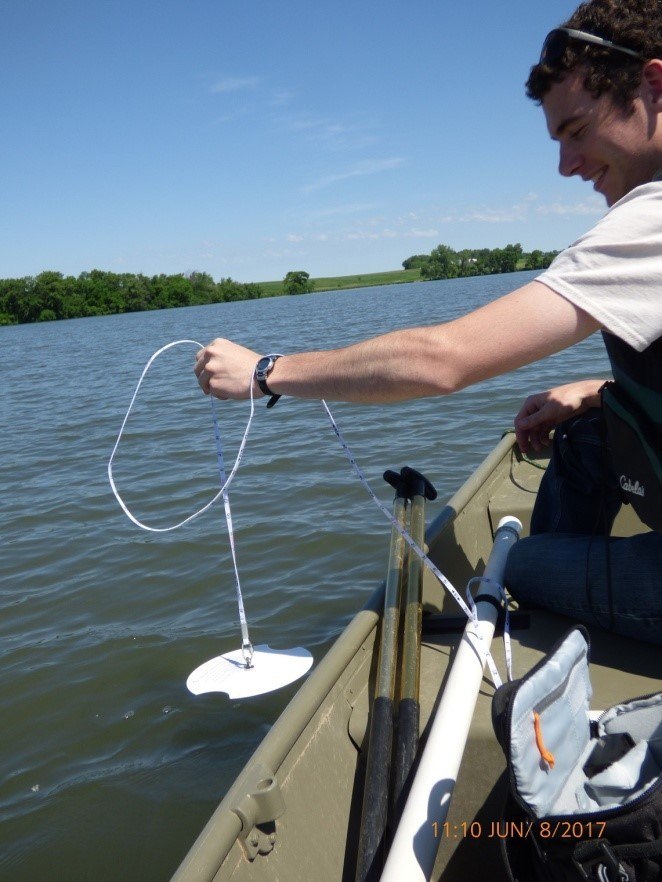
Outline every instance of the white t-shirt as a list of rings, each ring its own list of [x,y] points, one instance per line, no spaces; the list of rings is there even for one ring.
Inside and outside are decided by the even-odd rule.
[[[662,182],[653,182],[636,188],[616,203],[594,227],[558,256],[538,280],[588,313],[601,323],[605,329],[626,342],[638,351],[643,351],[662,335]]]

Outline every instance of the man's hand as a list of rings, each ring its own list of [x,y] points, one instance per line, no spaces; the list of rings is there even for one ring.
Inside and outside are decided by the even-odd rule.
[[[522,452],[526,453],[530,445],[537,452],[550,444],[550,432],[560,423],[593,407],[601,406],[599,391],[605,380],[585,380],[557,387],[528,397],[517,414],[514,421],[517,441]]]
[[[264,395],[252,378],[255,366],[260,357],[258,353],[225,339],[217,339],[196,354],[195,372],[200,386],[206,394],[211,394],[220,400],[249,398],[251,384],[253,384],[253,394],[256,399]]]

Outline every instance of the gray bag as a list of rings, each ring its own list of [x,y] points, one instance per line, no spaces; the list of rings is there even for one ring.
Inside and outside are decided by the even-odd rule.
[[[588,713],[592,692],[588,669],[589,645],[587,632],[581,626],[570,631],[545,659],[520,680],[504,685],[494,694],[492,723],[507,760],[508,794],[504,816],[505,828],[511,835],[501,841],[509,878],[518,882],[593,880],[597,882],[662,882],[662,692],[624,702],[608,709],[595,722]]]

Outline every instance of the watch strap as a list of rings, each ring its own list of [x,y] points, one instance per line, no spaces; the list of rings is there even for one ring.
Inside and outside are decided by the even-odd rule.
[[[272,370],[275,363],[280,356],[279,354],[268,355],[267,357],[271,359],[271,364],[266,374],[259,376],[257,369],[257,365],[254,373],[255,379],[261,391],[266,395],[270,396],[270,399],[267,404],[268,409],[273,407],[282,395],[272,392],[267,383],[266,377],[271,370]]]

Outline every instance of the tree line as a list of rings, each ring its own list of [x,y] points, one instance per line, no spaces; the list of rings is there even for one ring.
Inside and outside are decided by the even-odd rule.
[[[443,279],[512,272],[519,270],[541,270],[547,268],[558,253],[554,251],[544,252],[540,250],[524,253],[521,244],[507,244],[504,248],[488,249],[466,249],[457,251],[442,243],[426,255],[413,255],[401,263],[404,269],[420,269],[421,277],[428,280]]]
[[[12,324],[105,315],[252,299],[266,296],[258,284],[236,282],[229,277],[216,282],[206,273],[195,272],[188,274],[147,276],[140,274],[121,274],[93,269],[76,277],[53,271],[43,272],[33,277],[0,280],[0,324]]]
[[[120,274],[96,269],[76,276],[66,276],[56,271],[45,271],[38,275],[14,279],[0,279],[0,325],[46,321],[218,303],[259,298],[281,294],[298,294],[311,292],[316,285],[304,270],[288,271],[279,289],[269,285],[268,291],[257,283],[241,283],[225,277],[216,282],[207,272],[193,272],[186,274],[145,276],[141,274]],[[558,252],[534,251],[525,255],[520,244],[508,245],[502,249],[480,249],[455,251],[442,243],[428,255],[415,255],[402,262],[405,269],[419,268],[422,279],[444,279],[494,273],[512,272],[518,269],[544,269]]]

